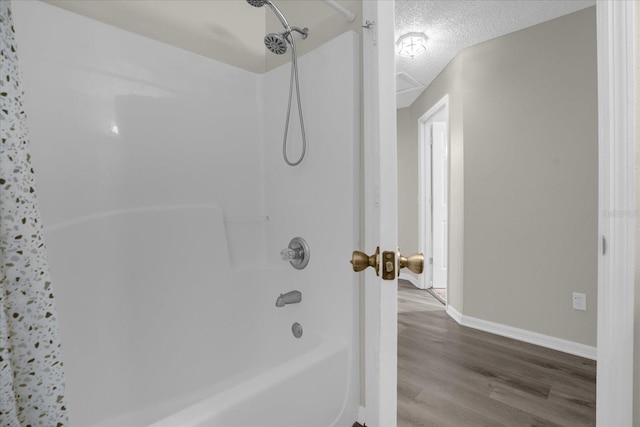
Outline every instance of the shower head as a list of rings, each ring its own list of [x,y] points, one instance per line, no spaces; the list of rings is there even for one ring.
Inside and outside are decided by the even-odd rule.
[[[247,0],[247,3],[254,7],[261,7],[270,2],[268,1],[270,0]]]
[[[265,46],[273,53],[279,55],[284,54],[287,50],[287,43],[284,34],[269,33],[264,39]]]
[[[292,33],[294,31],[299,33],[303,39],[307,38],[309,30],[306,28],[301,29],[297,27],[291,27],[282,13],[271,0],[246,0],[249,5],[256,7],[261,7],[267,4],[280,21],[285,30],[282,34],[273,33],[267,34],[264,39],[264,42],[266,46],[272,53],[280,55],[285,53],[288,48],[287,44],[291,44],[293,48],[292,51],[295,51],[294,40]]]

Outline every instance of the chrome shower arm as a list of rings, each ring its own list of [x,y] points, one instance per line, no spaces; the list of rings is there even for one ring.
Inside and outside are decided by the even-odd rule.
[[[289,33],[294,31],[299,33],[301,35],[302,39],[306,39],[307,38],[309,33],[309,29],[306,27],[302,29],[298,28],[300,27],[291,27],[291,29],[289,32]]]

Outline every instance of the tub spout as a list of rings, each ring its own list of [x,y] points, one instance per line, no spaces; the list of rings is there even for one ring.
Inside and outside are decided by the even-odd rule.
[[[281,295],[277,299],[275,303],[276,307],[284,307],[285,305],[299,303],[301,302],[301,291],[294,290]]]

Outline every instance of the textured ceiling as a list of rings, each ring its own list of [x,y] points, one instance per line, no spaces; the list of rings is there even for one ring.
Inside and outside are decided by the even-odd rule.
[[[428,38],[426,54],[413,59],[396,56],[397,80],[397,98],[398,108],[408,107],[435,78],[459,51],[467,47],[537,24],[595,5],[595,0],[396,0],[395,6],[396,16],[396,39],[407,32],[424,32]]]

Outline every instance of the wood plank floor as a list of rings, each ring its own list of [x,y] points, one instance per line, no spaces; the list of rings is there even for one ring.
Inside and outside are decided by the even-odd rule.
[[[445,313],[444,306],[426,291],[417,289],[410,284],[400,282],[398,293],[398,427],[417,426],[443,426],[459,427],[504,426],[508,427],[525,426],[595,426],[595,391],[596,363],[590,360],[460,326]]]

